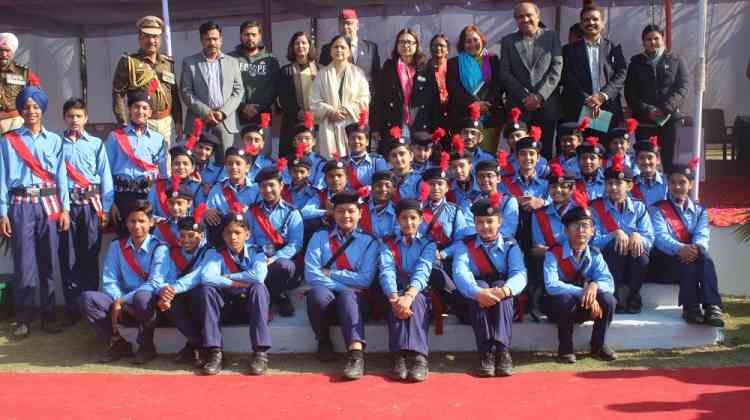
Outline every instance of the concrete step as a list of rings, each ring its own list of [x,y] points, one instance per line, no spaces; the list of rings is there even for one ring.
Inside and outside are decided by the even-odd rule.
[[[674,306],[678,305],[679,284],[667,284],[645,283],[642,287],[641,292],[643,307],[649,309],[651,309],[662,306]]]

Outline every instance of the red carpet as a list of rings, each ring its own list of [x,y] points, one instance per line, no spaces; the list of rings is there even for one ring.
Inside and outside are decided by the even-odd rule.
[[[345,383],[321,374],[273,375],[260,378],[236,375],[224,375],[217,377],[198,377],[186,375],[0,374],[0,418],[86,418],[97,419],[114,418],[228,418],[278,419],[379,418],[390,417],[416,419],[458,418],[555,419],[647,418],[660,419],[738,419],[750,417],[750,367],[742,368],[626,371],[526,373],[509,378],[480,379],[464,374],[435,374],[425,383],[416,385],[395,383],[379,376],[369,376],[360,381]]]
[[[712,177],[701,183],[699,191],[701,203],[709,209],[709,221],[712,226],[721,227],[726,227],[743,223],[750,211],[750,178],[746,177],[719,176]]]

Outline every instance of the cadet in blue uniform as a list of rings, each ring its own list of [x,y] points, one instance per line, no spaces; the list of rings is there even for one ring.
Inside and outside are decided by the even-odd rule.
[[[294,315],[294,308],[287,292],[297,287],[302,277],[298,270],[299,265],[303,264],[302,258],[304,231],[303,221],[300,212],[291,205],[282,199],[282,173],[285,168],[286,159],[280,159],[279,165],[266,167],[259,172],[254,181],[260,187],[260,200],[249,207],[247,218],[251,233],[251,241],[263,250],[267,258],[268,272],[266,284],[270,292],[272,302],[278,305],[280,314],[285,317],[290,317]]]
[[[582,120],[580,124],[576,123],[563,123],[558,128],[559,145],[560,149],[559,153],[550,160],[550,165],[555,163],[561,166],[564,171],[568,171],[572,173],[576,176],[580,175],[580,170],[578,166],[578,160],[576,150],[580,146],[587,131],[590,119],[587,117]]]
[[[587,201],[590,202],[605,195],[605,182],[601,165],[601,160],[604,155],[604,149],[599,143],[597,137],[590,136],[585,138],[584,142],[576,149],[576,153],[578,161],[579,175],[575,184],[575,189],[586,195]]]
[[[253,123],[244,127],[241,132],[241,144],[246,153],[246,159],[248,162],[249,168],[246,176],[249,184],[251,185],[255,183],[255,179],[258,173],[264,168],[276,165],[274,160],[262,154],[265,146],[264,132],[268,130],[266,119],[270,120],[270,115],[266,113],[261,113],[261,123]],[[263,117],[264,114],[268,117]]]
[[[214,185],[223,179],[226,175],[223,166],[216,164],[213,156],[215,150],[220,146],[220,142],[211,132],[201,134],[198,138],[197,144],[190,150],[195,158],[195,170],[199,173],[201,181],[201,187],[194,200],[196,207],[200,204],[205,203],[210,192]]]
[[[387,236],[395,235],[398,230],[398,225],[396,219],[395,207],[391,200],[394,187],[393,177],[390,171],[381,171],[375,173],[372,178],[373,184],[369,195],[369,199],[364,203],[359,227],[366,232],[371,234],[377,238],[381,239]],[[365,211],[364,206],[367,207]]]
[[[453,278],[462,296],[469,301],[469,318],[474,330],[479,358],[478,375],[483,377],[498,376],[510,376],[512,372],[512,361],[510,353],[512,323],[513,319],[513,297],[521,293],[526,286],[527,280],[522,251],[513,239],[503,238],[500,232],[502,217],[500,207],[501,198],[499,193],[495,193],[488,199],[480,200],[472,206],[477,234],[458,244],[453,263]]]
[[[480,191],[473,201],[465,201],[462,208],[466,216],[470,215],[470,208],[476,201],[488,198],[493,192],[499,192],[498,188],[501,182],[500,173],[500,168],[497,162],[486,160],[476,164],[476,181]],[[518,200],[510,194],[503,194],[501,204],[502,220],[501,233],[503,237],[510,238],[514,238],[518,229],[519,211]],[[474,229],[473,221],[473,217],[466,217],[469,228]]]
[[[171,248],[179,247],[179,239],[180,235],[178,223],[181,218],[188,216],[191,212],[194,195],[192,188],[186,183],[180,183],[179,178],[173,175],[172,182],[168,190],[164,192],[167,198],[166,202],[167,212],[166,217],[157,221],[153,233],[156,238],[167,245]]]
[[[481,119],[472,119],[469,115],[460,122],[460,133],[464,141],[465,151],[469,154],[473,167],[479,162],[487,160],[495,160],[493,155],[485,151],[479,146],[485,142],[483,134],[484,127]]]
[[[614,280],[618,302],[616,310],[619,313],[640,313],[642,307],[640,288],[645,278],[649,260],[649,253],[653,245],[654,233],[650,218],[644,204],[627,196],[632,187],[632,175],[629,169],[624,165],[622,156],[617,155],[614,159],[613,165],[605,171],[607,197],[592,201],[593,215],[597,230],[592,244],[601,250]]]
[[[524,121],[520,120],[520,109],[515,108],[510,111],[510,119],[511,123],[507,125],[504,130],[506,141],[511,152],[508,159],[508,165],[503,165],[502,170],[502,176],[511,178],[519,173],[520,165],[517,154],[517,143],[524,138],[530,137],[531,133],[531,128]],[[548,161],[543,156],[539,155],[535,165],[535,171],[537,176],[541,178],[545,178],[548,168]],[[501,150],[498,146],[498,152]]]
[[[317,230],[327,228],[333,225],[332,215],[333,211],[332,197],[337,194],[346,190],[347,186],[347,174],[345,164],[340,160],[330,160],[324,165],[323,170],[325,178],[325,187],[317,191],[314,195],[301,210],[301,214],[305,224],[305,237],[310,238]]]
[[[704,207],[689,198],[689,192],[694,187],[695,169],[694,163],[690,165],[673,165],[673,170],[669,178],[669,194],[667,199],[654,204],[649,209],[656,236],[653,257],[658,264],[658,280],[669,283],[676,283],[680,284],[679,304],[683,306],[683,316],[688,323],[704,323],[716,327],[723,327],[721,303],[716,272],[714,263],[708,252],[710,234],[707,211]]]
[[[317,193],[317,189],[311,186],[309,177],[312,163],[301,153],[288,158],[287,172],[290,174],[290,182],[284,185],[282,192],[282,196],[287,202],[292,204],[296,209],[302,209]]]
[[[66,325],[72,325],[80,319],[78,301],[83,291],[98,289],[100,275],[98,258],[90,258],[100,254],[102,234],[101,229],[107,225],[114,196],[112,179],[105,147],[102,140],[89,134],[85,129],[88,115],[85,103],[81,99],[71,98],[63,106],[63,116],[68,127],[63,136],[63,145],[62,158],[68,174],[68,187],[71,203],[69,230],[60,234],[61,275],[66,305]]]
[[[551,248],[545,255],[544,266],[544,282],[547,295],[547,311],[551,320],[558,324],[558,362],[563,363],[576,363],[573,341],[574,324],[593,319],[594,323],[590,344],[591,355],[597,359],[607,361],[615,360],[617,356],[613,350],[606,345],[606,332],[613,318],[616,300],[613,295],[614,283],[604,258],[597,248],[589,247],[589,242],[594,235],[595,228],[590,211],[585,207],[573,207],[563,217],[567,240],[561,244]]]
[[[348,186],[353,190],[357,190],[362,187],[372,185],[372,177],[375,172],[387,170],[388,166],[384,158],[377,154],[368,153],[369,139],[369,128],[367,122],[367,110],[363,110],[358,122],[348,125],[345,129],[347,136],[349,155],[343,160],[346,168],[348,182]]]
[[[327,160],[313,151],[316,141],[314,130],[313,118],[311,113],[306,112],[304,122],[296,125],[294,129],[295,136],[294,143],[296,150],[301,150],[302,154],[298,159],[304,157],[308,159],[311,163],[309,179],[310,185],[316,188],[324,188],[324,175],[323,168]],[[284,173],[283,180],[285,184],[290,184],[291,180],[288,171]]]
[[[112,215],[113,221],[118,223],[117,231],[120,236],[126,235],[127,231],[124,222],[119,213],[124,211],[127,205],[138,199],[146,199],[151,188],[156,179],[167,177],[167,169],[165,143],[163,136],[156,131],[148,128],[147,123],[152,111],[151,98],[147,92],[141,91],[133,91],[128,94],[128,102],[129,122],[128,126],[116,129],[110,133],[106,142],[106,147],[115,189],[114,203]]]
[[[179,180],[180,184],[184,185],[192,191],[190,207],[186,210],[188,214],[192,212],[193,203],[192,199],[199,191],[201,186],[201,182],[195,171],[195,159],[191,151],[181,146],[174,146],[170,151],[170,162],[172,178],[163,178],[155,181],[153,188],[148,192],[148,200],[154,209],[154,215],[157,219],[170,217],[169,209],[167,204],[169,184],[174,182],[175,178]]]
[[[421,174],[427,169],[437,166],[434,160],[434,156],[439,152],[435,146],[442,138],[441,133],[442,132],[436,131],[437,135],[435,133],[431,134],[425,131],[416,131],[411,133],[410,140],[411,141],[410,148],[413,158],[411,165],[414,170]],[[445,135],[443,130],[442,135]]]
[[[636,142],[634,146],[636,153],[636,160],[640,173],[634,177],[633,183],[633,187],[630,192],[630,196],[635,199],[642,201],[648,207],[659,201],[667,199],[667,182],[666,177],[662,175],[658,168],[661,162],[660,155],[660,147],[656,136],[652,136],[649,140]]]
[[[393,127],[389,132],[389,138],[386,139],[385,152],[393,176],[394,186],[392,201],[396,204],[402,199],[409,198],[415,199],[419,197],[419,187],[421,180],[421,174],[413,169],[411,165],[413,160],[413,156],[405,139],[401,135],[401,130],[397,127]]]
[[[613,161],[612,158],[618,154],[623,155],[624,159],[624,165],[629,168],[634,176],[640,173],[635,161],[635,157],[632,153],[631,145],[636,142],[636,132],[638,124],[637,120],[631,118],[626,121],[627,128],[616,128],[611,130],[608,134],[609,142],[608,141],[609,157],[606,164],[606,168],[610,167]]]
[[[366,342],[362,307],[366,299],[364,295],[374,279],[379,246],[376,238],[356,228],[360,218],[360,198],[356,193],[342,192],[333,196],[335,226],[330,229],[316,232],[309,243],[305,256],[305,281],[311,288],[306,294],[308,316],[318,343],[318,354],[321,360],[332,360],[333,350],[329,333],[330,325],[337,320],[342,332],[348,355],[343,374],[346,379],[360,379],[365,371],[364,352]]]
[[[423,236],[417,231],[422,223],[423,210],[419,201],[411,199],[405,199],[400,201],[396,208],[399,230],[396,235],[384,238],[380,248],[379,267],[379,277],[380,285],[390,305],[387,315],[389,334],[389,350],[393,358],[392,377],[402,381],[408,379],[415,382],[423,382],[428,376],[428,340],[430,317],[428,281],[432,271],[437,249],[435,242]]]
[[[106,352],[99,358],[99,362],[112,362],[131,355],[131,345],[119,334],[119,325],[121,321],[127,324],[137,323],[138,329],[138,349],[134,363],[143,364],[157,357],[153,340],[156,318],[157,286],[164,283],[169,273],[169,253],[167,247],[148,232],[154,225],[152,208],[148,201],[140,199],[127,206],[128,213],[123,214],[129,235],[111,242],[104,261],[100,291],[87,291],[82,294],[79,304],[84,318],[93,326],[99,338],[108,345]]]
[[[25,87],[16,98],[16,107],[21,113],[25,123],[22,127],[6,133],[0,147],[0,231],[6,238],[10,238],[15,274],[12,285],[16,324],[12,332],[13,339],[22,339],[29,335],[29,325],[35,317],[34,304],[37,288],[39,286],[42,330],[52,334],[62,331],[55,319],[54,273],[59,271],[59,231],[63,232],[68,229],[70,204],[66,166],[60,159],[64,143],[59,136],[45,129],[42,124],[48,101],[46,93],[37,87]]]
[[[471,203],[477,200],[481,194],[473,173],[472,160],[471,154],[465,150],[463,138],[459,135],[454,135],[451,141],[452,151],[450,157],[450,167],[452,178],[450,184],[450,188],[446,196],[449,201],[463,208],[470,207]]]

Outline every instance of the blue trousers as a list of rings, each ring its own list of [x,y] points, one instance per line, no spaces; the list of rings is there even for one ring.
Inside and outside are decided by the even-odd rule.
[[[41,204],[28,203],[10,205],[9,216],[12,231],[11,244],[15,272],[13,286],[13,293],[16,321],[20,323],[30,323],[35,317],[34,302],[38,286],[40,295],[40,307],[43,321],[51,321],[55,320],[54,307],[55,303],[54,286],[54,273],[60,270],[58,245],[59,239],[57,222],[48,218]]]
[[[425,292],[417,294],[411,306],[412,316],[404,320],[396,318],[393,311],[390,307],[386,310],[386,315],[389,332],[389,351],[393,353],[404,350],[417,352],[423,355],[427,356],[429,352],[428,344],[429,326],[430,322],[429,297]]]
[[[661,282],[673,284],[679,284],[680,288],[678,301],[680,305],[685,305],[702,303],[708,305],[721,305],[721,298],[719,293],[717,276],[714,263],[710,255],[702,251],[694,262],[687,264],[680,263],[676,256],[667,255],[655,249],[652,255],[653,262],[651,268],[655,273],[651,276]]]
[[[149,292],[139,292],[134,295],[131,303],[126,303],[123,309],[123,317],[122,324],[130,326],[137,326],[139,331],[138,336],[138,345],[152,346],[156,319],[156,304],[159,297]],[[114,301],[108,294],[97,291],[86,291],[81,294],[79,305],[83,317],[92,325],[100,339],[105,343],[109,343],[113,336],[112,326],[110,314],[110,308]]]
[[[186,339],[195,346],[200,346],[202,343],[202,337],[199,325],[192,313],[191,309],[192,307],[191,303],[196,297],[196,288],[189,291],[178,295],[172,300],[170,308],[165,312],[165,316],[169,319]]]
[[[573,353],[573,332],[574,325],[591,319],[588,311],[582,309],[580,305],[580,297],[572,294],[547,296],[547,308],[550,318],[558,323],[558,336],[559,342],[558,355]],[[602,318],[595,320],[590,343],[592,351],[600,349],[606,342],[606,336],[607,330],[614,316],[614,312],[617,301],[613,294],[597,291],[597,299],[603,313]]]
[[[264,283],[253,283],[247,289],[231,288],[218,288],[207,285],[202,285],[197,287],[191,297],[192,312],[198,321],[203,333],[202,341],[203,347],[223,347],[223,340],[221,332],[221,322],[249,322],[249,335],[253,351],[265,351],[272,346],[271,334],[269,324],[269,317],[270,297],[269,292]]]
[[[641,299],[640,294],[640,290],[648,272],[649,258],[648,253],[638,257],[634,257],[627,255],[619,255],[615,250],[614,245],[615,241],[611,240],[602,250],[603,256],[614,279],[615,287],[618,290],[626,286],[629,290],[628,301],[633,302],[640,303]],[[627,302],[619,302],[624,305]]]
[[[70,227],[68,231],[60,234],[60,249],[61,275],[66,307],[69,313],[77,312],[79,299],[82,292],[90,290],[97,290],[100,276],[99,265],[99,256],[102,235],[99,226],[99,219],[94,208],[90,204],[84,205],[71,204],[70,217]]]
[[[268,273],[266,283],[268,289],[272,300],[278,300],[286,291],[291,290],[299,286],[298,282],[300,278],[297,274],[295,261],[291,259],[279,258],[268,266]]]
[[[329,332],[330,326],[338,322],[347,348],[356,341],[366,344],[365,336],[364,321],[361,310],[365,299],[361,294],[350,290],[340,291],[333,291],[325,287],[317,286],[310,289],[306,294],[307,310],[309,321],[318,341],[330,341]]]
[[[481,308],[476,300],[472,299],[468,299],[469,316],[468,317],[474,331],[478,352],[486,352],[499,345],[501,349],[510,347],[512,335],[512,325],[514,313],[513,299],[505,299],[489,308]],[[486,282],[481,280],[476,280],[480,288],[501,287],[506,283],[502,280],[494,281],[491,285]]]

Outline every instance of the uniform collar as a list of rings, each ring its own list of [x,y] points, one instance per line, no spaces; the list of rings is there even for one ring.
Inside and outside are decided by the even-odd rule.
[[[136,130],[134,125],[130,122],[126,128],[125,126],[125,129],[126,133],[130,135],[137,136]],[[146,137],[151,137],[151,128],[150,130],[146,124],[141,135],[141,136]]]
[[[569,243],[566,239],[563,243],[563,254],[562,254],[564,258],[568,258],[576,262],[573,252],[572,248],[571,248]],[[583,252],[583,257],[581,261],[586,261],[591,259],[590,247],[587,245]]]
[[[674,205],[677,208],[681,211],[695,213],[695,206],[694,202],[689,198],[691,197],[687,197],[685,206],[684,207],[677,204],[675,200],[672,197],[670,193],[669,195],[669,199]]]
[[[32,133],[26,126],[23,126],[17,129],[17,130],[21,136],[27,136],[32,138],[36,138],[41,136],[42,138],[46,138],[49,136],[49,132],[43,125],[38,135],[35,137]]]
[[[496,246],[500,251],[505,252],[507,247],[504,239],[498,230],[498,235],[496,240],[492,242],[487,246],[485,242],[481,238],[477,233],[476,240],[480,245],[489,251]]]
[[[625,201],[623,208],[623,212],[633,213],[634,209],[633,202],[629,196],[626,196]],[[618,211],[614,203],[610,199],[609,197],[605,197],[605,207],[609,210],[616,212]]]
[[[369,153],[365,152],[362,156],[357,157],[351,156],[348,157],[348,162],[357,163],[366,162],[371,163],[372,161],[371,155]]]
[[[85,140],[83,141],[93,141],[93,139],[86,130],[84,130],[80,133],[80,137],[75,141]],[[69,130],[65,130],[62,137],[63,139],[64,140],[70,143],[73,143],[73,141],[67,137],[67,132],[68,134]]]
[[[142,243],[139,249],[135,249],[135,246],[132,237],[129,237],[126,246],[134,250],[135,251],[142,250],[148,252],[149,246],[152,240],[153,236],[150,234],[148,234],[145,239]]]
[[[399,229],[396,236],[397,238],[397,242],[399,242],[403,244],[408,247],[416,243],[421,243],[424,239],[422,235],[418,230],[416,234],[416,235],[410,238],[410,242],[411,243],[407,244],[406,237],[403,236],[401,230]]]
[[[350,234],[345,236],[339,229],[337,225],[333,231],[333,235],[338,238],[341,242],[341,244],[351,236],[354,236],[356,239],[357,229],[357,228],[353,229]]]

